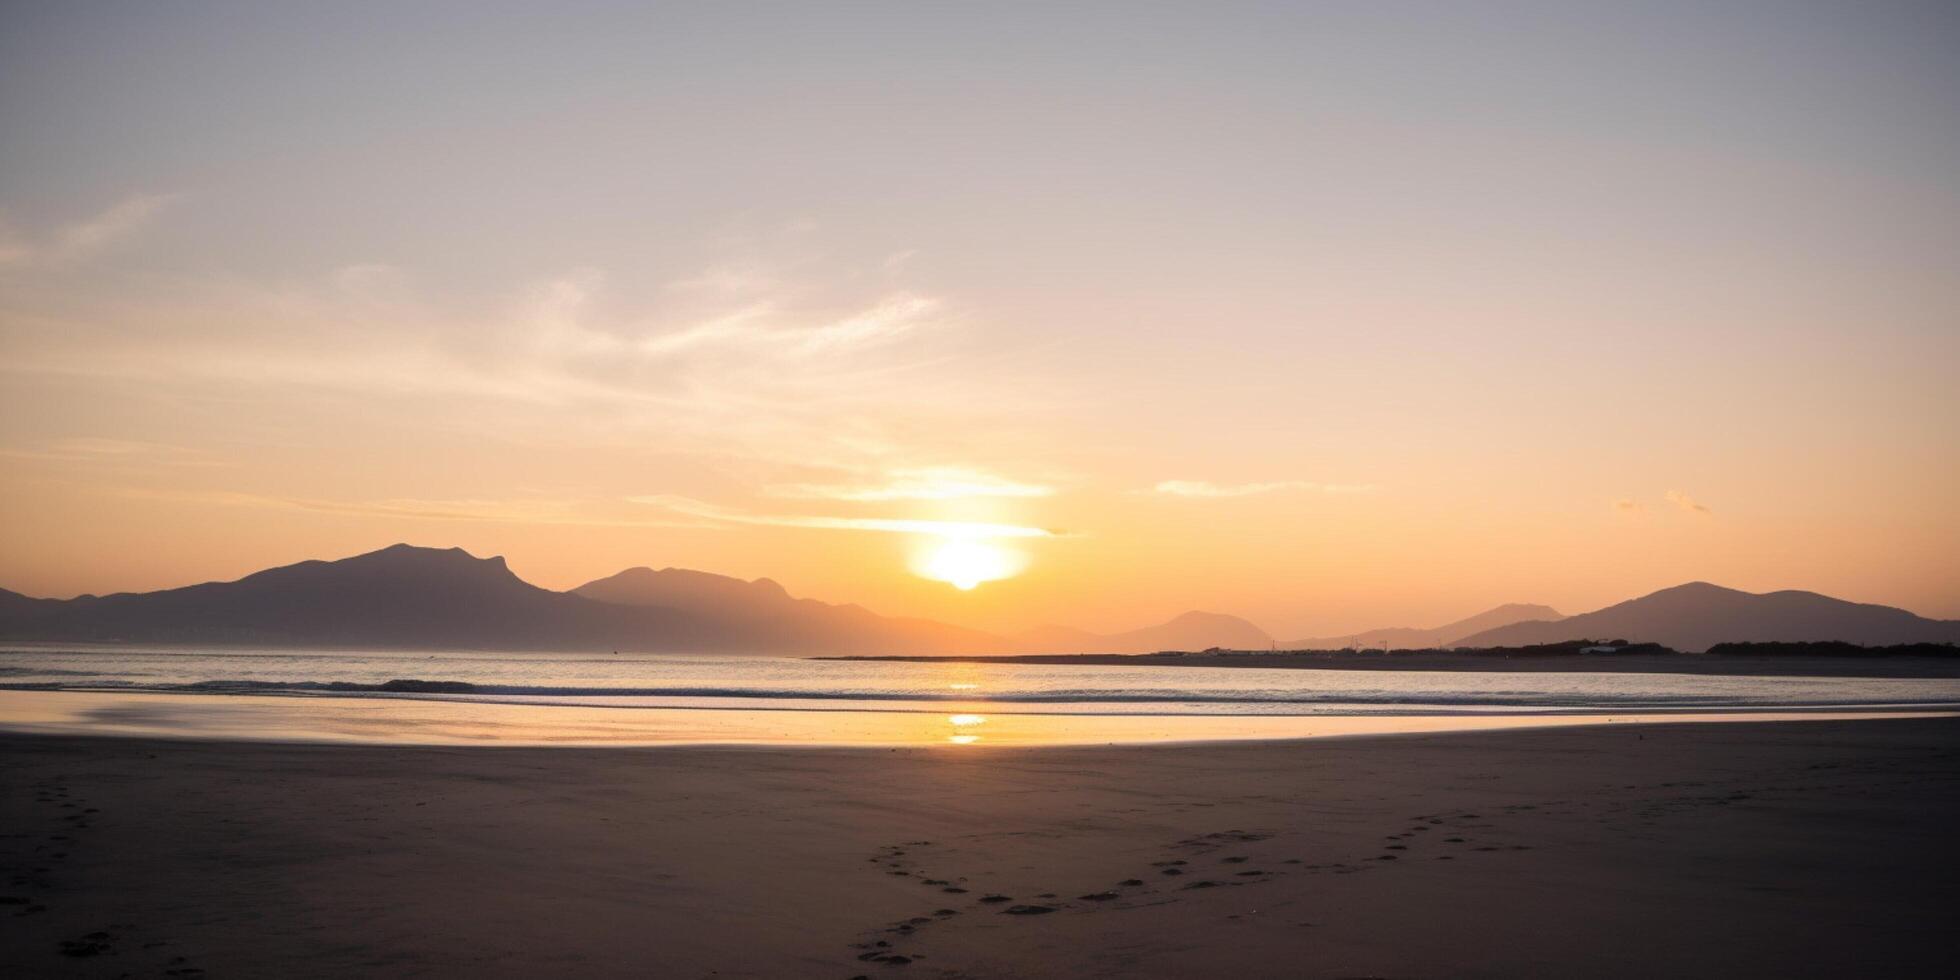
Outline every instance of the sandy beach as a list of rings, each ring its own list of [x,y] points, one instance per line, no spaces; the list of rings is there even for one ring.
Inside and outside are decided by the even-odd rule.
[[[1960,894],[1960,720],[1661,725],[1222,744],[1032,749],[410,748],[25,736],[2,737],[0,973],[15,976],[433,976],[648,975],[690,977],[1384,976],[1864,976],[1930,973],[1951,963],[1947,926]]]

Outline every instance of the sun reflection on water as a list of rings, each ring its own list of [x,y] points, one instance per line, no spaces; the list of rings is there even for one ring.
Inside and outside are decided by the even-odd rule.
[[[957,731],[947,736],[947,741],[956,744],[972,744],[982,739],[979,734],[964,730],[987,722],[987,716],[978,714],[962,713],[947,716],[947,720]]]

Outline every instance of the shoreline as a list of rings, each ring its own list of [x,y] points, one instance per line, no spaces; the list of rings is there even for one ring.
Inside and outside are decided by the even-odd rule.
[[[968,663],[1075,666],[1194,667],[1249,669],[1303,669],[1363,671],[1571,673],[1658,673],[1728,676],[1936,679],[1960,677],[1960,656],[1877,655],[1870,657],[1738,656],[1680,653],[1658,654],[1554,654],[1415,651],[1386,653],[1365,651],[1222,651],[1187,652],[1165,651],[1129,654],[1017,654],[994,656],[823,656],[804,659],[837,662]]]
[[[977,700],[905,707],[800,707],[790,704],[637,705],[482,701],[431,696],[373,697],[299,695],[0,690],[0,734],[338,745],[687,748],[697,746],[811,748],[952,746],[971,751],[1106,745],[1198,745],[1237,742],[1288,742],[1338,737],[1580,727],[1844,721],[1954,717],[1960,708],[1952,704],[1890,704],[1735,707],[1613,707],[1444,709],[1439,706],[1291,713],[1220,713],[1058,710]]]
[[[0,839],[11,929],[0,930],[0,967],[13,974],[58,977],[194,970],[216,975],[545,975],[1058,977],[1063,976],[1805,976],[1930,974],[1948,961],[1944,924],[1960,895],[1960,720],[1899,718],[1876,722],[1670,724],[1271,742],[1065,747],[974,753],[957,746],[809,751],[784,747],[456,748],[0,735],[0,809],[11,835]]]

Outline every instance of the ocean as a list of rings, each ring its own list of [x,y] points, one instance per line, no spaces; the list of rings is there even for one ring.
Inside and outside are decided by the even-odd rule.
[[[0,728],[26,731],[167,736],[455,743],[595,744],[730,743],[995,745],[1253,738],[1528,725],[1884,712],[1960,710],[1960,680],[1688,675],[1652,673],[1446,672],[814,660],[772,657],[216,649],[13,645],[0,651]]]

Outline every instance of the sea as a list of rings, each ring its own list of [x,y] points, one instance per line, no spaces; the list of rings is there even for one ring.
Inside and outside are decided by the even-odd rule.
[[[827,660],[766,656],[184,648],[15,644],[0,649],[0,729],[34,733],[422,744],[625,745],[700,744],[983,747],[1288,738],[1540,726],[1960,713],[1960,680],[1587,672],[1486,672]]]

